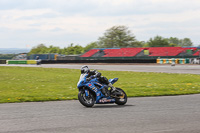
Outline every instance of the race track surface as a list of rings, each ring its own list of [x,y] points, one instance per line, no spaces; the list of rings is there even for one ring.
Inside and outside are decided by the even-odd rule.
[[[191,133],[200,133],[200,95],[186,95],[182,96],[167,96],[163,97],[129,98],[128,103],[124,106],[119,106],[115,104],[96,105],[92,108],[88,108],[84,107],[80,104],[78,100],[67,101],[45,102],[16,103],[4,104],[0,104],[0,133],[123,133]]]
[[[87,65],[92,69],[103,70],[120,71],[127,71],[144,72],[156,72],[173,73],[179,73],[196,74],[200,74],[200,65],[179,65],[181,64],[174,66],[169,65],[153,64],[51,64],[33,65],[10,65],[0,64],[0,66],[13,66],[30,67],[37,67],[54,68],[65,68],[76,69],[80,69],[82,65]]]

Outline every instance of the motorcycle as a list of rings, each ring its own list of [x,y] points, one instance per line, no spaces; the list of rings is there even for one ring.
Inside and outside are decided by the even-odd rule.
[[[86,78],[88,74],[81,74],[80,78],[77,84],[77,88],[79,89],[78,97],[79,101],[82,105],[87,107],[91,107],[95,104],[102,104],[111,103],[115,103],[119,105],[125,105],[127,101],[127,96],[125,92],[120,88],[116,88],[112,85],[119,80],[117,79],[119,78],[109,79],[109,80],[111,87],[111,88],[106,95],[102,89],[106,84],[101,84],[98,78],[95,78],[88,80],[88,78]]]

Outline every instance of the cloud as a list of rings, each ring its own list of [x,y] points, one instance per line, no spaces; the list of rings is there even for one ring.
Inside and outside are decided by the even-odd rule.
[[[66,42],[75,43],[85,45],[98,39],[98,37],[102,36],[106,29],[116,25],[127,25],[139,41],[146,41],[151,37],[158,35],[166,37],[174,36],[182,38],[184,37],[188,37],[194,40],[195,44],[199,44],[200,40],[198,36],[199,35],[200,27],[199,23],[200,21],[200,1],[198,0],[140,0],[80,0],[35,0],[31,1],[23,0],[0,0],[0,29],[5,32],[1,33],[0,32],[1,38],[4,38],[4,44],[11,44],[11,40],[8,38],[15,40],[16,47],[27,42],[33,45],[45,42],[54,45],[58,43],[62,46],[66,45]],[[21,40],[26,37],[26,42]]]

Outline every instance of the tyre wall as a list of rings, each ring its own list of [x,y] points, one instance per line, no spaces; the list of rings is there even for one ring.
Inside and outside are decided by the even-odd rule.
[[[159,58],[155,61],[159,64],[174,64],[172,63],[177,64],[200,64],[200,58],[175,58],[169,59]]]

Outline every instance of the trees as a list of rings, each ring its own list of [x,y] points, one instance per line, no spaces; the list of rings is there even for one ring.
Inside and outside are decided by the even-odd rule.
[[[176,37],[165,38],[161,36],[157,36],[153,38],[149,38],[151,39],[147,42],[149,48],[150,47],[172,47],[181,46],[179,47],[188,46],[192,46],[193,44],[189,38],[180,39]]]
[[[104,36],[100,37],[99,38],[97,44],[98,42],[99,47],[109,48],[120,47],[134,47],[141,46],[141,43],[136,40],[135,37],[128,28],[129,27],[123,26],[114,26],[109,29],[108,28],[104,34]]]
[[[17,55],[15,54],[0,54],[0,59],[11,59]]]
[[[35,47],[33,47],[29,53],[29,55],[32,54],[37,54],[48,53],[48,49],[44,44],[40,44]]]
[[[108,28],[104,34],[104,36],[100,37],[99,38],[97,42],[98,47],[110,48],[117,47],[141,47],[145,46],[154,47],[164,47],[185,46],[192,46],[193,44],[189,38],[179,39],[176,37],[165,38],[161,36],[158,36],[158,35],[153,38],[150,38],[148,42],[146,43],[145,43],[142,41],[140,42],[135,39],[135,37],[128,28],[127,26],[114,26],[109,29]]]
[[[168,37],[168,42],[169,42],[171,46],[182,46],[180,47],[187,46],[192,46],[193,44],[189,38],[179,39],[176,37],[170,37],[169,39]]]
[[[86,46],[85,48],[84,46],[84,52],[85,52],[93,48],[98,48],[100,46],[96,43],[98,42],[93,42],[87,45]]]
[[[180,40],[176,37],[171,37],[167,39],[169,43],[170,46],[178,46],[180,44]]]
[[[48,53],[61,53],[61,49],[58,47],[54,47],[52,44],[48,49]]]
[[[71,43],[69,47],[68,45],[68,47],[63,49],[62,52],[62,54],[68,55],[72,55],[79,54],[83,53],[83,47],[78,45],[73,46],[75,45],[72,43]]]
[[[73,43],[68,46],[68,47],[61,49],[58,47],[56,47],[52,45],[48,47],[43,44],[40,44],[35,47],[33,47],[29,53],[29,55],[32,54],[42,54],[55,53],[69,55],[79,54],[83,53],[84,50],[82,46],[77,45],[73,46],[75,45]]]
[[[31,54],[56,53],[63,54],[67,55],[80,54],[89,50],[93,48],[111,48],[130,47],[163,47],[188,46],[192,46],[193,44],[189,38],[180,39],[176,37],[165,38],[161,36],[158,36],[158,35],[153,38],[150,38],[149,41],[146,42],[142,41],[137,41],[135,37],[132,33],[127,26],[120,25],[122,26],[114,26],[106,30],[103,36],[98,38],[98,40],[90,43],[84,47],[83,47],[79,45],[74,45],[72,42],[69,46],[62,49],[59,48],[52,45],[50,47],[46,47],[44,44],[40,44],[37,46],[32,48],[30,52],[29,51],[29,55]]]
[[[189,38],[185,38],[180,40],[180,45],[178,46],[192,46],[193,44]]]
[[[149,47],[168,47],[169,45],[169,43],[167,39],[160,36],[157,36],[153,38],[149,38],[151,39],[147,42]]]

